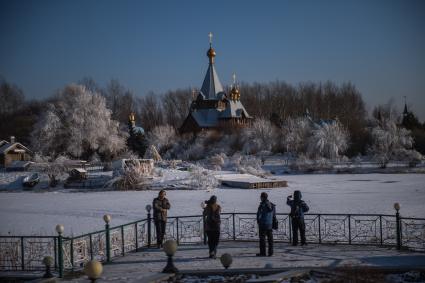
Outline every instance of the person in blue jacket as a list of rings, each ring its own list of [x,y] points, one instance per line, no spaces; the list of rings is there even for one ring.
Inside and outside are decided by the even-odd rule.
[[[275,205],[269,201],[267,193],[263,192],[261,194],[261,202],[258,208],[257,215],[257,223],[259,227],[260,252],[257,256],[266,256],[266,244],[265,239],[267,236],[268,244],[268,256],[273,256],[273,234],[272,230],[273,218],[275,215]]]
[[[290,214],[292,225],[292,234],[293,232],[292,241],[292,245],[297,247],[298,243],[298,230],[299,230],[301,241],[301,245],[307,245],[306,240],[305,234],[305,230],[304,213],[308,212],[309,208],[305,202],[301,200],[302,196],[301,191],[297,190],[293,193],[294,198],[292,201],[292,196],[287,196],[287,203],[291,208]]]

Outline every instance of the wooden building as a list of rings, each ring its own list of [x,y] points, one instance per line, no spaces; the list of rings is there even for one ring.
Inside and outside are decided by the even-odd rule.
[[[20,143],[15,141],[15,137],[11,137],[11,138],[10,142],[4,141],[5,140],[0,141],[0,166],[3,167],[7,167],[15,161],[27,161],[31,160],[32,156],[33,153],[26,147]]]
[[[215,68],[214,61],[216,54],[215,50],[212,48],[211,43],[212,34],[210,32],[210,47],[207,53],[209,60],[209,65],[201,89],[198,93],[194,93],[188,116],[185,120],[180,128],[180,133],[192,133],[210,129],[218,129],[228,127],[243,127],[251,124],[252,118],[245,109],[240,100],[241,95],[238,84],[236,82],[236,74],[233,75],[233,83],[229,92],[227,92],[223,89]]]

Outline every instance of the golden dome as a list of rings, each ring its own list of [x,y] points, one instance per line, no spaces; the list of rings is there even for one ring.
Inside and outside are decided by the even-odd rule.
[[[135,115],[132,111],[129,116],[129,121],[133,122],[134,120],[135,122]]]
[[[216,52],[215,51],[211,46],[207,52],[207,56],[209,57],[211,63],[215,62],[214,61],[214,57],[216,56]]]
[[[231,89],[231,96],[230,94],[231,100],[239,100],[240,96],[240,94],[239,89],[235,86],[234,85]]]
[[[216,52],[215,51],[211,46],[207,52],[207,56],[210,57],[215,57],[216,56]]]

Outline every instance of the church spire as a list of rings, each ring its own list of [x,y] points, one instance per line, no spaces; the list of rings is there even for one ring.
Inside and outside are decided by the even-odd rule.
[[[221,84],[215,69],[214,64],[214,58],[216,55],[215,51],[212,47],[212,35],[211,31],[208,35],[209,37],[209,41],[210,47],[207,52],[207,56],[209,57],[209,66],[202,85],[201,90],[201,91],[203,95],[206,99],[217,99],[219,93],[223,92],[223,88]]]
[[[407,116],[408,115],[408,111],[407,106],[406,96],[404,96],[404,100],[405,104],[404,107],[403,116]]]

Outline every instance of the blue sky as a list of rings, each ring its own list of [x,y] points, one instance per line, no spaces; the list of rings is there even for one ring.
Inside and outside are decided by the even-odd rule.
[[[386,103],[391,97],[401,108],[405,94],[410,105],[423,122],[425,114],[425,1],[402,0],[398,1],[343,1],[339,0],[305,1],[148,1],[41,0],[36,1],[0,0],[0,76],[22,88],[27,97],[41,98],[49,96],[68,83],[75,82],[86,76],[90,76],[101,85],[105,85],[111,78],[117,79],[137,95],[145,95],[148,91],[163,92],[170,89],[189,87],[200,88],[207,66],[208,32],[214,32],[213,45],[217,52],[216,67],[223,84],[231,84],[231,74],[236,71],[239,80],[247,82],[266,82],[278,79],[294,84],[305,81],[321,81],[330,80],[338,83],[350,81],[358,87],[369,106]]]

